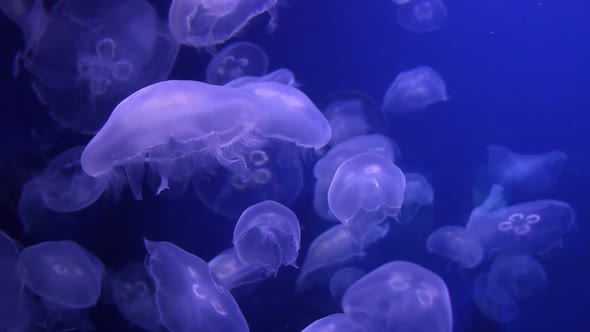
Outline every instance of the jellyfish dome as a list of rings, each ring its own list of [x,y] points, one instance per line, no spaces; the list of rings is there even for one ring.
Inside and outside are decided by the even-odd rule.
[[[489,278],[489,273],[479,274],[475,279],[472,293],[472,297],[477,307],[484,316],[491,320],[503,323],[506,323],[514,320],[519,315],[520,310],[516,302],[506,289],[490,287]]]
[[[328,200],[330,209],[336,218],[345,225],[351,236],[357,241],[361,241],[371,227],[382,222],[388,217],[396,217],[402,205],[406,181],[403,172],[388,159],[376,153],[367,152],[356,155],[345,162],[337,169],[328,191]]]
[[[520,300],[525,299],[533,295],[545,287],[547,283],[547,278],[545,270],[543,266],[538,260],[531,256],[525,255],[516,255],[512,256],[500,256],[494,259],[488,274],[488,280],[489,286],[493,289],[503,289],[515,299]]]
[[[260,282],[272,275],[269,271],[264,268],[250,264],[242,263],[237,255],[235,248],[233,247],[222,252],[211,260],[208,264],[220,283],[229,291],[244,285]]]
[[[410,262],[400,261],[393,261],[385,264],[371,272],[356,282],[345,292],[342,302],[343,312],[369,332],[400,332],[405,331],[426,332],[430,331],[451,332],[453,323],[451,305],[448,290],[443,280],[437,275],[423,267]]]
[[[261,76],[266,74],[268,70],[268,57],[264,51],[260,47],[248,42],[235,42],[226,47],[209,62],[206,72],[207,83],[219,85],[223,85],[233,80],[246,76]]]
[[[247,85],[256,83],[273,82],[293,87],[297,87],[298,83],[296,82],[294,73],[288,69],[284,68],[280,68],[272,72],[262,76],[243,76],[235,79],[226,83],[225,86],[230,87],[241,87]]]
[[[459,263],[462,267],[469,268],[473,268],[481,262],[483,258],[483,249],[477,240],[473,238],[466,232],[465,228],[458,226],[443,226],[429,235],[426,242],[426,247],[428,251],[445,257]]]
[[[435,31],[442,27],[446,23],[448,15],[446,7],[442,0],[395,0],[399,5],[397,12],[397,23],[403,28],[409,31],[418,33]]]
[[[364,332],[365,330],[359,325],[346,315],[340,313],[338,314],[332,314],[317,320],[301,331],[303,332]]]
[[[386,92],[383,103],[383,112],[387,113],[410,112],[421,111],[429,105],[447,100],[447,93],[445,83],[439,74],[429,67],[419,67],[414,69],[402,72],[395,79]]]
[[[336,303],[340,304],[342,296],[349,287],[364,276],[366,275],[366,272],[358,268],[352,267],[346,267],[342,269],[337,271],[331,278],[329,284],[330,293],[333,299]]]
[[[400,217],[399,219],[400,223],[409,223],[423,206],[432,205],[434,198],[434,190],[432,186],[425,176],[419,173],[413,172],[405,173],[406,181],[406,187],[403,204]]]
[[[0,330],[5,331],[20,331],[28,322],[28,315],[27,310],[23,302],[23,290],[24,284],[22,268],[18,265],[18,249],[13,239],[0,230],[0,271],[2,271],[0,275],[0,304]]]

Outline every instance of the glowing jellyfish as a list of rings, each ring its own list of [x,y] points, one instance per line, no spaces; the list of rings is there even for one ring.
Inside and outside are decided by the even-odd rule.
[[[408,31],[420,33],[421,32],[430,32],[439,29],[446,23],[448,15],[446,7],[442,0],[412,0],[400,3],[397,12],[397,21],[400,26]]]
[[[478,265],[483,260],[483,250],[478,241],[469,235],[463,227],[457,226],[443,226],[429,235],[426,242],[426,247],[428,251],[445,257],[453,261],[458,263],[463,267],[468,268],[472,268]]]
[[[475,279],[472,296],[476,305],[482,314],[489,319],[495,321],[505,323],[512,321],[519,315],[519,308],[512,296],[503,288],[492,288],[489,284],[489,275],[487,273],[478,275]]]
[[[232,247],[222,252],[211,260],[208,264],[213,273],[216,275],[218,281],[228,290],[232,290],[241,286],[259,282],[267,278],[272,275],[267,269],[249,264],[242,263],[237,255],[235,248]]]
[[[488,148],[488,154],[489,170],[492,180],[510,190],[522,193],[538,193],[547,191],[552,188],[559,176],[567,160],[567,155],[561,151],[552,151],[541,154],[531,155],[525,155],[516,153],[511,151],[505,147],[498,145],[490,145]]]
[[[226,47],[209,62],[206,73],[206,79],[207,83],[219,85],[223,85],[231,81],[244,76],[261,76],[267,74],[269,60],[263,49],[249,42],[235,42]]]
[[[409,172],[405,173],[406,181],[406,186],[401,214],[399,220],[402,223],[408,223],[413,219],[421,208],[428,205],[432,205],[434,198],[434,190],[429,182],[422,174],[418,173]]]
[[[452,316],[451,305],[448,290],[443,280],[436,274],[416,264],[403,261],[393,261],[385,264],[369,273],[351,286],[343,296],[342,304],[344,313],[365,328],[366,332],[403,331],[425,332],[429,331],[452,332]]]
[[[208,47],[222,43],[236,35],[251,19],[267,11],[271,17],[268,27],[269,31],[276,29],[277,23],[277,12],[275,7],[279,0],[250,0],[246,1],[236,0],[199,0],[195,1],[181,0],[173,0],[168,15],[168,21],[170,25],[170,30],[177,41],[183,44],[195,47]]]
[[[317,179],[315,183],[314,188],[313,206],[315,213],[323,219],[331,221],[338,221],[334,216],[331,211],[329,207],[328,198],[328,191],[331,183],[331,179],[327,180],[321,179]]]
[[[371,152],[355,155],[342,164],[337,170],[328,191],[328,200],[330,209],[336,218],[345,225],[352,238],[356,241],[361,241],[371,227],[382,222],[388,217],[396,217],[401,207],[405,189],[405,177],[401,170],[388,159],[378,154]]]
[[[23,287],[24,283],[23,278],[23,272],[18,263],[18,250],[16,245],[12,239],[0,230],[0,272],[0,295],[0,325],[0,330],[5,331],[19,331],[26,326],[28,319],[28,314],[22,300]]]
[[[339,224],[330,228],[318,236],[311,244],[303,261],[301,269],[296,281],[296,287],[297,291],[305,291],[325,282],[339,269],[347,265],[356,263],[362,260],[367,254],[367,247],[385,237],[389,231],[390,226],[389,223],[382,223],[372,227],[362,243],[355,242],[349,235],[344,225]]]
[[[339,314],[332,314],[317,320],[305,328],[302,332],[364,332],[365,330],[359,325],[352,320],[346,315],[341,313]]]
[[[573,209],[567,203],[554,200],[541,200],[528,202],[501,208],[490,208],[495,202],[503,201],[501,186],[494,185],[487,200],[483,205],[472,212],[466,227],[468,234],[476,238],[481,244],[485,250],[493,254],[542,254],[560,245],[564,236],[572,227],[575,223],[575,215]]]
[[[330,293],[334,301],[339,304],[342,298],[342,296],[349,287],[364,276],[366,275],[366,272],[360,269],[353,267],[345,267],[334,274],[331,278],[329,284]]]
[[[155,296],[157,305],[163,325],[172,332],[205,331],[209,332],[220,331],[248,331],[247,323],[233,297],[225,288],[218,284],[216,278],[205,261],[168,242],[154,242],[146,240],[145,244],[148,254],[146,261],[147,270],[155,282]]]
[[[439,74],[429,67],[420,67],[403,72],[398,75],[386,92],[383,103],[383,112],[389,113],[421,111],[429,105],[447,100],[447,93],[445,83]]]
[[[269,271],[276,272],[282,265],[290,265],[295,266],[300,244],[301,235],[299,222],[296,215],[288,208],[281,204],[274,201],[265,201],[247,208],[240,217],[234,229],[233,242],[237,255],[242,263],[264,268]]]
[[[100,294],[102,277],[104,268],[98,259],[75,243],[71,241],[58,241],[56,242],[45,242],[25,248],[19,255],[19,263],[23,267],[25,284],[32,292],[49,301],[65,308],[77,309],[90,307],[95,304]]]
[[[273,200],[283,204],[288,204],[297,198],[303,187],[304,179],[301,159],[294,155],[293,147],[279,142],[273,142],[258,149],[252,150],[246,154],[244,159],[247,167],[251,170],[252,176],[247,180],[224,169],[218,170],[212,175],[202,178],[197,177],[194,181],[194,188],[200,200],[214,212],[235,221],[245,209],[254,204],[267,200]]]
[[[494,259],[488,274],[488,280],[489,286],[493,289],[502,289],[518,300],[526,299],[539,291],[545,287],[547,283],[547,277],[543,265],[533,257],[525,255],[516,255],[514,256],[500,256]]]
[[[294,73],[288,69],[284,68],[280,68],[266,75],[258,77],[252,76],[245,76],[237,78],[225,84],[225,86],[230,87],[240,87],[251,84],[256,83],[272,82],[294,87],[298,87],[298,84],[295,79]]]

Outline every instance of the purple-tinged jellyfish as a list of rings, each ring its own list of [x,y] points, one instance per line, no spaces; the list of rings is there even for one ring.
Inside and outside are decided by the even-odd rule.
[[[262,76],[267,73],[269,60],[264,50],[254,44],[247,42],[235,42],[225,47],[221,52],[214,56],[208,65],[206,72],[206,82],[211,84],[224,85],[229,82],[244,76]]]
[[[0,272],[0,295],[0,330],[5,331],[19,331],[24,329],[28,322],[28,313],[26,307],[23,302],[23,289],[24,285],[22,268],[18,265],[18,249],[16,244],[13,239],[0,230]]]
[[[245,319],[232,295],[221,285],[217,281],[207,263],[200,258],[168,242],[154,242],[145,240],[145,245],[148,252],[146,259],[146,265],[148,272],[155,282],[155,296],[157,305],[163,325],[172,332],[183,332],[200,331],[207,332],[228,331],[245,332],[249,330]]]
[[[260,282],[273,275],[267,269],[257,266],[245,263],[242,263],[237,255],[235,248],[232,247],[222,252],[209,261],[208,265],[217,278],[218,282],[230,291],[244,285]]]
[[[418,33],[435,31],[442,27],[447,22],[448,14],[445,4],[442,0],[412,0],[410,1],[406,1],[398,2],[399,6],[397,12],[397,23],[403,28],[409,31]]]
[[[518,316],[520,311],[517,304],[511,295],[504,288],[494,288],[490,287],[488,273],[484,273],[479,275],[475,278],[472,295],[474,301],[480,312],[487,318],[494,321],[505,323],[512,321]]]
[[[432,205],[434,198],[434,192],[433,188],[427,179],[421,173],[410,172],[405,173],[406,181],[406,186],[403,203],[399,220],[400,223],[409,223],[424,206]]]
[[[538,260],[531,256],[523,255],[515,255],[513,256],[500,256],[494,259],[488,274],[488,284],[493,289],[503,289],[515,299],[520,300],[528,298],[544,288],[547,283],[547,278],[544,267]]]
[[[474,238],[467,233],[464,227],[458,226],[443,226],[430,234],[427,239],[426,243],[426,247],[429,252],[445,257],[465,268],[474,268],[483,260],[483,249],[478,240]]]
[[[366,332],[403,331],[424,332],[432,331],[447,332],[452,332],[452,313],[449,295],[446,285],[440,277],[425,268],[410,262],[400,261],[393,261],[385,264],[369,273],[351,286],[344,295],[342,302],[343,311],[366,330]]]
[[[371,227],[382,222],[389,217],[397,217],[402,204],[405,188],[405,177],[402,171],[388,159],[379,154],[367,152],[356,155],[344,162],[337,170],[328,191],[328,202],[331,211],[338,220],[345,225],[352,238],[356,241],[361,241]]]
[[[447,100],[447,93],[445,83],[439,74],[429,67],[419,67],[414,69],[402,72],[397,76],[386,92],[383,103],[383,113],[397,113],[421,111],[431,104],[442,102]]]
[[[329,282],[329,287],[332,298],[336,303],[340,304],[343,295],[348,288],[357,281],[366,275],[366,272],[358,268],[352,267],[346,267],[337,271],[331,278]]]
[[[236,88],[255,83],[260,83],[271,82],[278,83],[289,86],[294,87],[298,87],[299,85],[295,79],[294,73],[288,69],[284,68],[280,68],[266,75],[257,77],[255,76],[243,76],[235,79],[225,84],[225,86],[230,87],[234,87]]]
[[[288,265],[296,266],[296,261],[300,245],[301,232],[297,216],[288,208],[281,204],[274,201],[265,201],[251,206],[244,211],[236,224],[233,235],[233,243],[239,258],[242,263],[260,267],[275,274],[281,266]]]
[[[366,332],[362,327],[352,320],[346,315],[341,313],[329,315],[315,321],[302,330],[302,332]]]

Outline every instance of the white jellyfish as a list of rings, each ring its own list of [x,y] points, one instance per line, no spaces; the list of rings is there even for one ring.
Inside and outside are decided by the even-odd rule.
[[[399,5],[397,12],[397,21],[400,26],[409,31],[414,32],[429,32],[440,29],[446,22],[448,15],[446,7],[442,0],[395,0]]]
[[[447,93],[445,83],[439,74],[429,67],[419,67],[414,69],[402,72],[395,79],[386,92],[383,101],[383,112],[387,113],[410,112],[421,111],[429,105],[447,100]]]
[[[469,235],[463,227],[457,226],[443,226],[430,234],[427,239],[426,243],[426,247],[428,251],[445,257],[455,262],[459,263],[462,267],[469,268],[473,268],[479,264],[483,258],[483,249],[478,240]]]
[[[227,46],[211,60],[207,67],[206,76],[206,82],[212,84],[223,85],[238,78],[246,76],[261,76],[266,74],[268,70],[268,57],[262,48],[248,42],[236,42]]]
[[[409,223],[416,215],[422,207],[433,204],[434,196],[434,189],[424,175],[414,172],[409,172],[405,173],[406,181],[406,188],[404,196],[403,204],[399,220],[400,223]]]

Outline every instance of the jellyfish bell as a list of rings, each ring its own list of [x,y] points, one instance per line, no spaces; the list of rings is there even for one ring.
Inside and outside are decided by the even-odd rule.
[[[477,276],[475,279],[472,293],[472,297],[477,307],[485,317],[491,320],[503,323],[511,322],[519,315],[520,311],[518,306],[514,299],[505,289],[501,288],[490,287],[488,272]]]
[[[428,205],[432,205],[434,198],[434,190],[432,186],[425,176],[419,173],[413,172],[405,172],[406,180],[406,187],[403,204],[399,220],[400,223],[409,223],[414,218],[421,208]]]
[[[241,262],[234,247],[232,247],[222,252],[211,260],[210,260],[208,264],[215,275],[220,284],[230,291],[241,286],[260,282],[265,279],[273,275],[266,269],[259,266]]]
[[[208,65],[206,71],[207,83],[220,85],[224,85],[231,81],[247,76],[262,76],[267,73],[269,60],[263,49],[249,42],[235,42],[225,47],[221,52],[214,56]]]
[[[255,83],[273,82],[282,84],[293,87],[298,87],[298,84],[295,79],[294,73],[288,69],[284,68],[280,68],[276,70],[265,75],[259,76],[243,76],[235,79],[226,83],[225,86],[230,87],[234,87],[238,88],[247,85]]]
[[[525,299],[535,294],[544,288],[547,283],[547,275],[543,266],[538,260],[531,256],[527,255],[511,255],[507,256],[500,256],[494,259],[488,274],[488,280],[489,286],[493,289],[501,289],[505,291],[516,300],[520,300]]]
[[[447,100],[446,84],[440,75],[430,67],[418,67],[399,74],[387,90],[384,97],[383,104],[383,112],[393,114],[393,113],[414,112],[423,110],[429,105]]]
[[[361,332],[365,331],[364,329],[345,314],[340,313],[326,316],[315,321],[302,330],[302,332],[337,332],[335,331],[344,332]]]
[[[463,227],[457,226],[443,226],[430,234],[427,239],[426,243],[426,247],[428,251],[445,257],[460,264],[463,268],[473,268],[481,262],[483,258],[483,249],[477,240],[470,236]]]
[[[337,271],[331,278],[329,284],[330,293],[334,302],[340,304],[343,295],[348,288],[361,278],[366,275],[366,272],[358,268],[352,267],[346,267],[342,269]]]
[[[409,31],[419,33],[435,31],[444,26],[447,20],[448,14],[445,4],[442,0],[396,0],[395,2],[399,4],[396,17],[399,25],[403,28]]]

